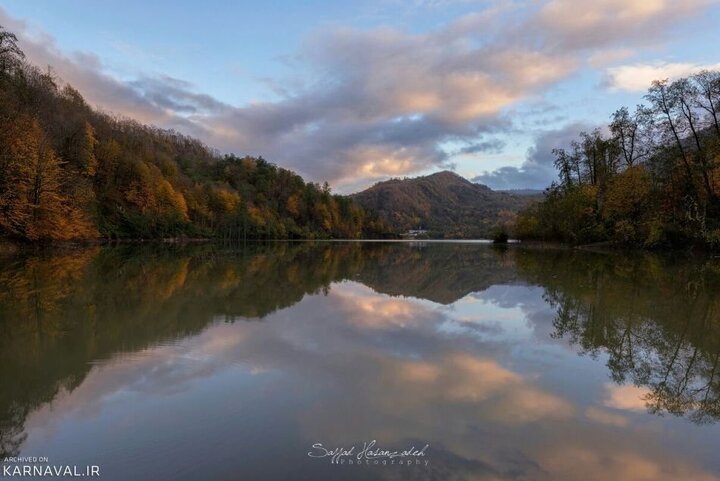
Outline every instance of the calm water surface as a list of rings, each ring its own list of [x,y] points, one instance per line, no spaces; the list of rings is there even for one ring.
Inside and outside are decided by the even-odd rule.
[[[467,244],[360,243],[279,243],[232,248],[213,246],[125,246],[0,257],[0,450],[3,456],[47,456],[52,464],[99,465],[103,480],[386,480],[409,479],[481,480],[720,480],[720,261],[716,259],[671,259],[642,255],[623,255]],[[329,458],[309,458],[313,444],[360,449],[373,439],[379,447],[396,450],[429,445],[421,466],[332,464]]]

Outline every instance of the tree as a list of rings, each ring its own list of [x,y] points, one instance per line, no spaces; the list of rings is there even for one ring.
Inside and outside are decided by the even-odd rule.
[[[30,218],[29,199],[32,186],[33,164],[37,163],[37,159],[39,152],[39,137],[37,124],[29,115],[16,115],[0,119],[0,123],[6,128],[0,129],[0,182],[0,227],[11,235],[25,238]]]
[[[555,157],[554,166],[558,170],[561,184],[567,188],[571,188],[573,185],[573,175],[575,159],[565,151],[565,149],[560,148],[552,149],[552,153]],[[578,176],[578,183],[580,182],[580,178]]]
[[[658,123],[663,129],[663,133],[667,132],[671,133],[677,149],[680,154],[686,173],[687,184],[694,190],[694,184],[691,166],[679,132],[680,122],[675,116],[675,111],[677,107],[677,97],[668,89],[668,80],[654,80],[645,97],[651,104],[651,112],[660,119]]]
[[[294,192],[288,199],[286,205],[286,209],[294,219],[299,219],[301,214],[300,203],[300,198],[298,194]]]
[[[622,152],[623,158],[627,167],[631,167],[640,159],[644,157],[648,154],[647,146],[643,146],[642,130],[648,126],[649,122],[649,116],[647,110],[642,106],[638,105],[634,114],[630,115],[628,107],[622,107],[612,114],[609,127],[612,137],[619,147]]]
[[[0,25],[0,74],[4,75],[11,72],[15,68],[17,68],[25,57],[24,52],[17,46],[18,39],[14,34],[6,30]]]
[[[63,173],[59,159],[45,138],[38,122],[26,114],[15,119],[0,139],[0,143],[8,147],[2,154],[3,179],[0,189],[0,227],[15,236],[33,241],[52,240],[68,240],[78,238],[95,237],[97,233],[91,222],[81,210],[73,207],[63,192]]]
[[[692,84],[688,78],[682,78],[673,82],[669,87],[671,94],[675,99],[674,104],[680,113],[691,133],[691,137],[694,142],[697,149],[697,156],[701,165],[701,172],[708,198],[714,199],[714,192],[709,177],[709,169],[706,154],[701,141],[699,131],[700,120],[695,108],[699,94],[699,90]]]
[[[720,126],[718,109],[720,109],[720,72],[704,70],[692,77],[693,80],[697,87],[699,94],[696,98],[696,105],[707,112],[710,117],[713,126],[718,137],[720,137]]]
[[[81,174],[88,177],[92,177],[96,174],[97,166],[97,160],[95,152],[98,142],[95,136],[95,130],[89,122],[85,121],[81,125],[77,131],[68,139],[68,157]]]

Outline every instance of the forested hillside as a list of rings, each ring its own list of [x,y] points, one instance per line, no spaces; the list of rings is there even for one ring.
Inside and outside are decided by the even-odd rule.
[[[720,72],[703,71],[687,79],[654,81],[645,96],[646,104],[640,105],[633,111],[624,107],[615,112],[607,129],[583,133],[568,149],[560,148],[553,150],[560,180],[548,189],[545,200],[519,215],[516,225],[516,235],[522,238],[557,240],[576,244],[609,241],[618,244],[650,248],[700,244],[720,248]]]
[[[27,63],[14,35],[0,27],[0,236],[29,241],[45,241],[108,238],[155,238],[184,236],[234,238],[353,238],[383,233],[383,226],[349,198],[331,194],[329,187],[304,182],[301,177],[259,158],[219,155],[195,139],[99,112],[88,105],[79,92],[53,75]]]
[[[443,171],[428,176],[406,179],[393,179],[379,183],[352,196],[364,207],[378,213],[380,217],[397,231],[421,228],[429,230],[432,237],[459,238],[470,238],[487,237],[493,235],[493,231],[512,221],[516,212],[539,200],[542,196],[522,196],[493,190],[486,186],[473,183],[451,171]]]

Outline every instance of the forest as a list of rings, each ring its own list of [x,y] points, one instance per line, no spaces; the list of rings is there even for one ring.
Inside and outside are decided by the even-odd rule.
[[[56,77],[50,69],[45,72],[27,62],[14,34],[0,27],[0,238],[31,242],[41,242],[107,239],[197,238],[246,239],[339,238],[378,237],[386,231],[383,223],[349,198],[332,194],[329,186],[307,183],[298,175],[260,158],[222,155],[190,137],[100,112],[88,105],[79,92]]]
[[[607,128],[582,133],[568,148],[558,148],[553,151],[559,179],[548,188],[544,200],[519,214],[515,224],[515,235],[520,238],[581,244],[607,242],[618,245],[646,248],[674,248],[699,245],[716,249],[720,247],[720,176],[718,171],[720,154],[720,71],[702,71],[686,78],[654,81],[644,97],[646,102],[632,110],[624,106],[614,113]]]

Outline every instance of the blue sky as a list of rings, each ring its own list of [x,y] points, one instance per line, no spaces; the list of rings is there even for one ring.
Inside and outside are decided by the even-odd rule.
[[[89,1],[4,0],[0,4],[0,24],[18,34],[30,61],[42,66],[52,65],[57,75],[80,90],[90,103],[105,110],[196,136],[222,151],[263,156],[314,181],[329,181],[339,192],[351,192],[392,176],[412,176],[449,168],[466,177],[499,188],[542,188],[554,179],[550,149],[564,145],[581,130],[604,124],[616,108],[641,102],[644,88],[652,79],[679,76],[720,65],[720,31],[716,25],[720,7],[716,0],[562,0],[474,1],[470,0],[254,2],[124,1],[116,7]]]

